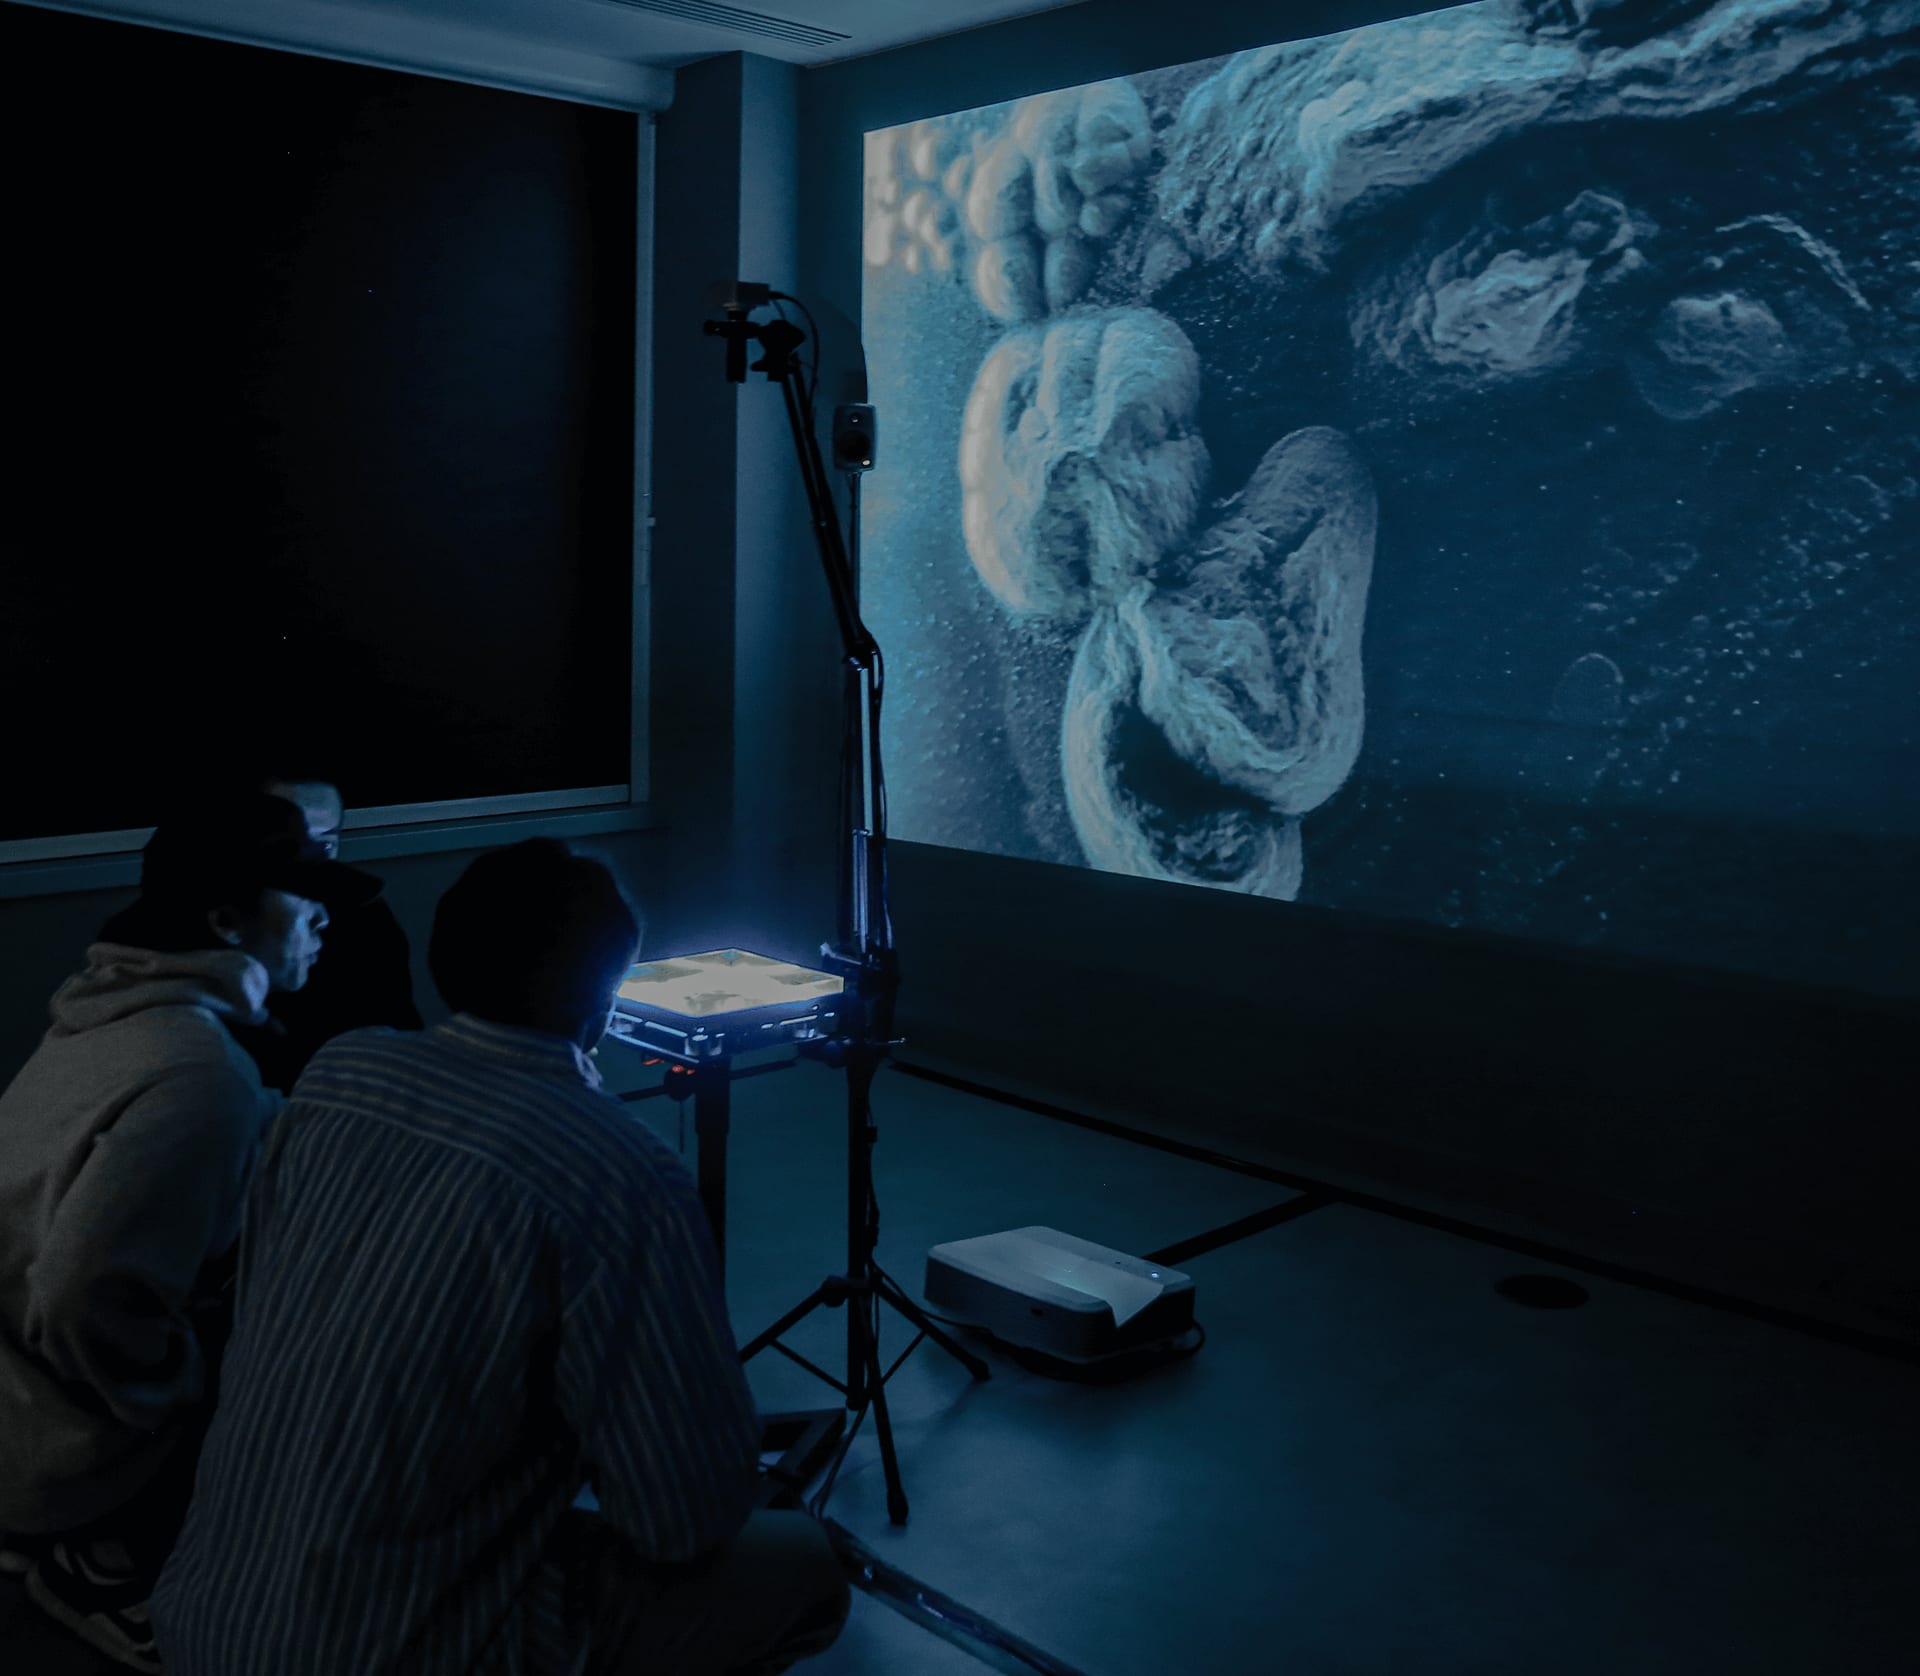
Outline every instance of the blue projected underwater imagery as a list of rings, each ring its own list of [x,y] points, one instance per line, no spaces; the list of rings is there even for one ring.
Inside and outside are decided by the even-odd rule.
[[[914,122],[866,136],[863,340],[887,446],[866,488],[862,609],[889,657],[891,829],[906,839],[1818,984],[1920,994],[1920,0],[1483,0],[1477,4]]]

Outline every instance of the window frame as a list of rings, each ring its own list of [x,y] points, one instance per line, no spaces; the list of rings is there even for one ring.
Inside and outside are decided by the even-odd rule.
[[[453,800],[348,808],[343,823],[342,858],[360,860],[488,845],[539,832],[562,836],[648,829],[662,824],[650,806],[650,701],[652,489],[652,345],[656,115],[672,98],[672,73],[645,66],[607,64],[606,85],[542,84],[504,39],[496,43],[495,63],[473,59],[470,39],[444,63],[419,53],[419,41],[397,53],[376,22],[322,40],[284,38],[248,29],[201,27],[107,13],[132,27],[158,27],[280,51],[333,59],[541,97],[631,111],[636,115],[635,319],[633,407],[634,431],[627,781],[617,784]],[[0,900],[136,884],[140,853],[153,832],[152,826],[0,840]],[[55,9],[87,13],[90,7],[66,4]]]

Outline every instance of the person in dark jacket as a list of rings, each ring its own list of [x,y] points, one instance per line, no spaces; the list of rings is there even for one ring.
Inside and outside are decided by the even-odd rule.
[[[267,1086],[287,1094],[318,1048],[348,1030],[375,1025],[414,1031],[424,1024],[413,995],[409,941],[376,876],[363,873],[374,893],[356,905],[333,910],[327,930],[325,953],[301,988],[278,991],[269,997],[265,1021],[237,1029],[237,1037],[252,1055]],[[240,770],[226,765],[182,787],[180,801],[187,808],[260,792],[280,799],[300,810],[310,840],[327,860],[338,858],[345,810],[341,793],[333,784],[262,750],[246,757]],[[116,926],[111,921],[102,936],[113,941]]]
[[[183,1518],[230,1317],[232,1261],[246,1192],[279,1097],[264,1085],[240,1035],[265,1025],[269,1000],[304,986],[334,911],[351,912],[378,884],[329,858],[288,803],[258,794],[209,805],[157,828],[144,853],[140,896],[51,1000],[52,1028],[0,1098],[0,1569],[23,1575],[35,1604],[130,1669],[158,1670],[144,1605]]]

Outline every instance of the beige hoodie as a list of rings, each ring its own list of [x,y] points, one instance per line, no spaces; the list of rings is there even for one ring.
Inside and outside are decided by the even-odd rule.
[[[96,943],[85,970],[66,982],[51,1001],[52,1028],[0,1099],[0,1528],[32,1532],[70,1528],[110,1512],[149,1479],[207,1394],[207,1362],[194,1319],[214,1282],[209,1270],[237,1240],[247,1184],[280,1096],[262,1087],[255,1065],[226,1026],[261,1021],[268,985],[266,969],[239,951],[163,953]]]

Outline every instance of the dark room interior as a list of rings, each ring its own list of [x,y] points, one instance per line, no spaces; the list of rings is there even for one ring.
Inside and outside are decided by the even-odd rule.
[[[795,0],[770,12],[678,0],[0,0],[0,121],[9,132],[8,532],[0,573],[0,1089],[37,1053],[52,997],[139,890],[146,839],[180,787],[245,763],[341,787],[340,859],[382,879],[429,1034],[451,1016],[427,963],[437,903],[479,854],[549,836],[605,863],[645,922],[638,960],[591,1061],[608,1094],[698,1182],[763,1438],[761,1502],[825,1520],[853,1597],[820,1675],[1263,1676],[1879,1676],[1920,1670],[1920,1128],[1920,0],[1231,0],[1192,10],[1140,0]],[[0,1574],[0,1672],[97,1676],[123,1668]],[[809,999],[649,999],[704,950],[768,956]],[[871,1267],[869,1294],[798,1312],[823,1280]]]

